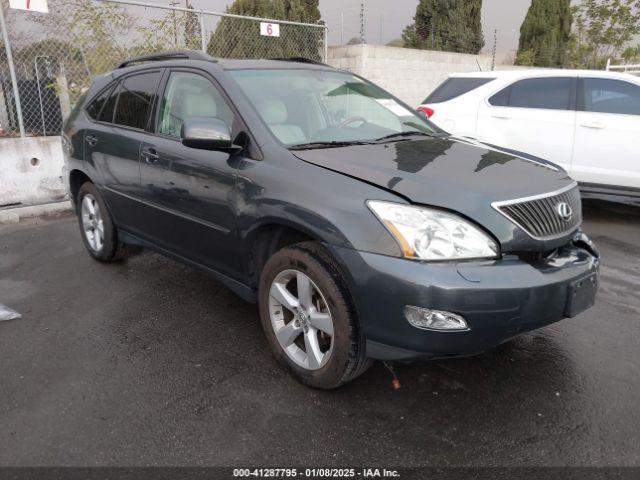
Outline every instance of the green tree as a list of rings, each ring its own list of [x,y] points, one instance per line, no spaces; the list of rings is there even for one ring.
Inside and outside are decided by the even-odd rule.
[[[624,50],[620,56],[626,63],[629,63],[636,60],[640,58],[640,45],[639,45],[635,47],[629,47]]]
[[[207,52],[214,56],[230,58],[279,58],[301,56],[320,60],[323,35],[321,28],[284,24],[280,24],[280,37],[260,36],[260,25],[257,21],[228,17],[222,17],[210,38],[207,47]],[[236,0],[226,9],[227,13],[279,20],[287,20],[308,23],[319,23],[321,18],[318,6],[318,0]]]
[[[198,50],[202,48],[201,41],[200,22],[198,14],[192,11],[184,13],[184,44],[187,49]],[[193,6],[190,4],[189,0],[186,0],[186,8],[190,10],[194,10]]]
[[[568,65],[574,68],[603,68],[608,58],[619,56],[635,37],[640,34],[640,0],[584,0],[572,7],[574,22],[574,27],[568,55]]]
[[[412,48],[478,54],[484,45],[481,22],[481,16],[482,0],[420,0],[414,18],[414,22],[406,27],[403,32],[402,37],[405,47]]]
[[[516,64],[544,67],[560,67],[564,66],[566,54],[571,37],[572,14],[571,5],[571,0],[533,0],[520,29],[520,35],[519,46],[516,60]]]

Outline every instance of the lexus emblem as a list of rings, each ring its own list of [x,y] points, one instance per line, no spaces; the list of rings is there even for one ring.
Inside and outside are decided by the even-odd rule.
[[[568,203],[564,202],[561,202],[556,205],[556,211],[558,215],[562,220],[566,222],[570,221],[573,214],[572,208],[571,207]]]

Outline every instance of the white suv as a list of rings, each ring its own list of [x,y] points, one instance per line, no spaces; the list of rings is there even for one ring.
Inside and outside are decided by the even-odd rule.
[[[559,164],[579,182],[584,196],[640,204],[640,78],[629,74],[598,71],[557,70],[516,70],[453,74],[426,98],[419,108],[438,126],[453,135],[474,138],[482,142],[527,153]]]

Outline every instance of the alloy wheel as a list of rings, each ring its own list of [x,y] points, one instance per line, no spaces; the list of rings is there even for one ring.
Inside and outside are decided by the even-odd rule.
[[[334,330],[333,320],[324,296],[318,287],[304,272],[288,269],[281,272],[276,276],[270,287],[269,310],[271,324],[278,342],[288,357],[297,365],[308,370],[316,370],[322,368],[328,361],[332,353]]]
[[[104,225],[99,205],[94,196],[90,194],[86,194],[83,198],[81,206],[82,227],[86,239],[91,249],[95,252],[100,252],[103,247],[104,241]]]

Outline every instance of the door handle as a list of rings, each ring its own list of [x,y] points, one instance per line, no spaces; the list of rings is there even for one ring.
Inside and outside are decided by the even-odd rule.
[[[509,119],[513,118],[509,115],[505,114],[493,114],[492,117],[498,119]]]
[[[86,140],[87,144],[91,146],[95,146],[98,142],[98,138],[91,134],[87,134],[85,137],[85,142]]]
[[[585,128],[596,129],[604,129],[605,127],[605,125],[599,122],[584,122],[579,125]]]
[[[141,156],[145,159],[146,163],[154,163],[158,161],[159,157],[159,156],[155,150],[156,149],[150,148],[146,148],[148,149],[143,149],[141,152]]]

